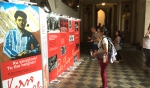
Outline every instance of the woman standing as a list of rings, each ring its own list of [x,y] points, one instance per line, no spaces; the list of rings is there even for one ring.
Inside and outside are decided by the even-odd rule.
[[[143,39],[143,48],[145,56],[146,61],[144,66],[142,66],[142,69],[145,70],[149,70],[150,62],[150,24],[148,28],[148,29]]]
[[[107,78],[106,71],[108,64],[108,41],[106,37],[107,31],[104,29],[100,29],[100,37],[101,39],[98,44],[98,48],[99,48],[98,52],[94,53],[94,56],[98,56],[100,62],[101,74],[102,82],[102,86],[99,88],[107,88]]]
[[[120,31],[118,29],[115,33],[116,37],[114,41],[114,45],[117,51],[117,62],[123,61],[122,60],[122,59],[120,55],[120,50],[122,49],[120,45],[121,35]]]

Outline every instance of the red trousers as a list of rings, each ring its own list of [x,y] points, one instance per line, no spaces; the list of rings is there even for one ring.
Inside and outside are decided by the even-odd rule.
[[[103,59],[101,57],[100,62],[101,73],[102,83],[102,88],[107,88],[107,78],[106,71],[108,64],[108,60],[107,58],[106,63],[103,63]]]

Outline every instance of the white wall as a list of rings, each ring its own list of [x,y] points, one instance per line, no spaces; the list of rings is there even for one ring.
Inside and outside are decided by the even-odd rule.
[[[58,5],[56,9],[55,6],[55,0],[49,0],[48,0],[51,8],[52,10],[52,12],[57,13],[62,15],[66,15],[72,17],[79,18],[79,14],[78,11],[75,11],[71,8],[62,2],[62,0],[56,0],[57,1],[57,5]]]

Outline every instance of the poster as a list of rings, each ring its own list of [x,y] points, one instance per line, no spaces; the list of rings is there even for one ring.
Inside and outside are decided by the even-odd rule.
[[[68,52],[69,50],[69,55],[68,55],[71,60],[71,62],[69,63],[73,64],[74,62],[74,54],[75,50],[74,52],[75,42],[75,37],[74,30],[75,32],[74,28],[73,19],[71,18],[68,19],[68,23],[69,27],[68,25],[69,33],[69,38],[68,36],[69,40],[69,46],[68,44],[69,49]]]
[[[61,34],[60,32],[61,38],[60,42],[61,40],[61,57],[62,63],[61,64],[63,68],[62,71],[63,72],[68,69],[71,63],[71,58],[69,58],[69,50],[68,52],[69,48],[68,46],[69,42],[69,35],[68,22],[68,18],[66,17],[61,17],[60,20],[60,28]],[[71,38],[70,41],[73,41]]]
[[[60,17],[57,15],[53,13],[48,13],[47,18],[47,35],[48,39],[47,37],[48,45],[48,58],[47,62],[48,60],[48,64],[49,78],[51,82],[53,80],[62,72],[58,71],[59,63],[61,63],[60,56],[60,48],[61,50],[60,45]]]
[[[1,21],[0,22],[0,47],[1,75],[3,88],[43,88],[42,71],[41,49],[40,30],[39,15],[39,11],[38,7],[34,6],[30,6],[21,4],[10,3],[6,2],[0,2],[0,12],[1,10],[0,17]]]

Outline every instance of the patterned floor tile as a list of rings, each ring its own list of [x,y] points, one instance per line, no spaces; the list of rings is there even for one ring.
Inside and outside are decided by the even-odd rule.
[[[141,67],[143,64],[143,55],[142,51],[137,50],[133,50],[123,49],[120,53],[123,60],[123,62],[121,63],[117,63],[109,64],[107,69],[108,87],[109,88],[150,88],[150,72],[146,72],[141,69]],[[88,59],[89,54],[88,50],[82,50],[81,51],[81,59],[85,59],[84,60],[75,70],[71,71],[68,71],[71,73],[65,78],[58,77],[57,79],[61,81],[60,82],[59,84],[50,84],[49,88],[98,88],[103,84],[101,83],[100,70],[99,65],[97,60],[92,60]],[[86,49],[88,48],[83,48]],[[80,48],[82,49],[82,47]]]

